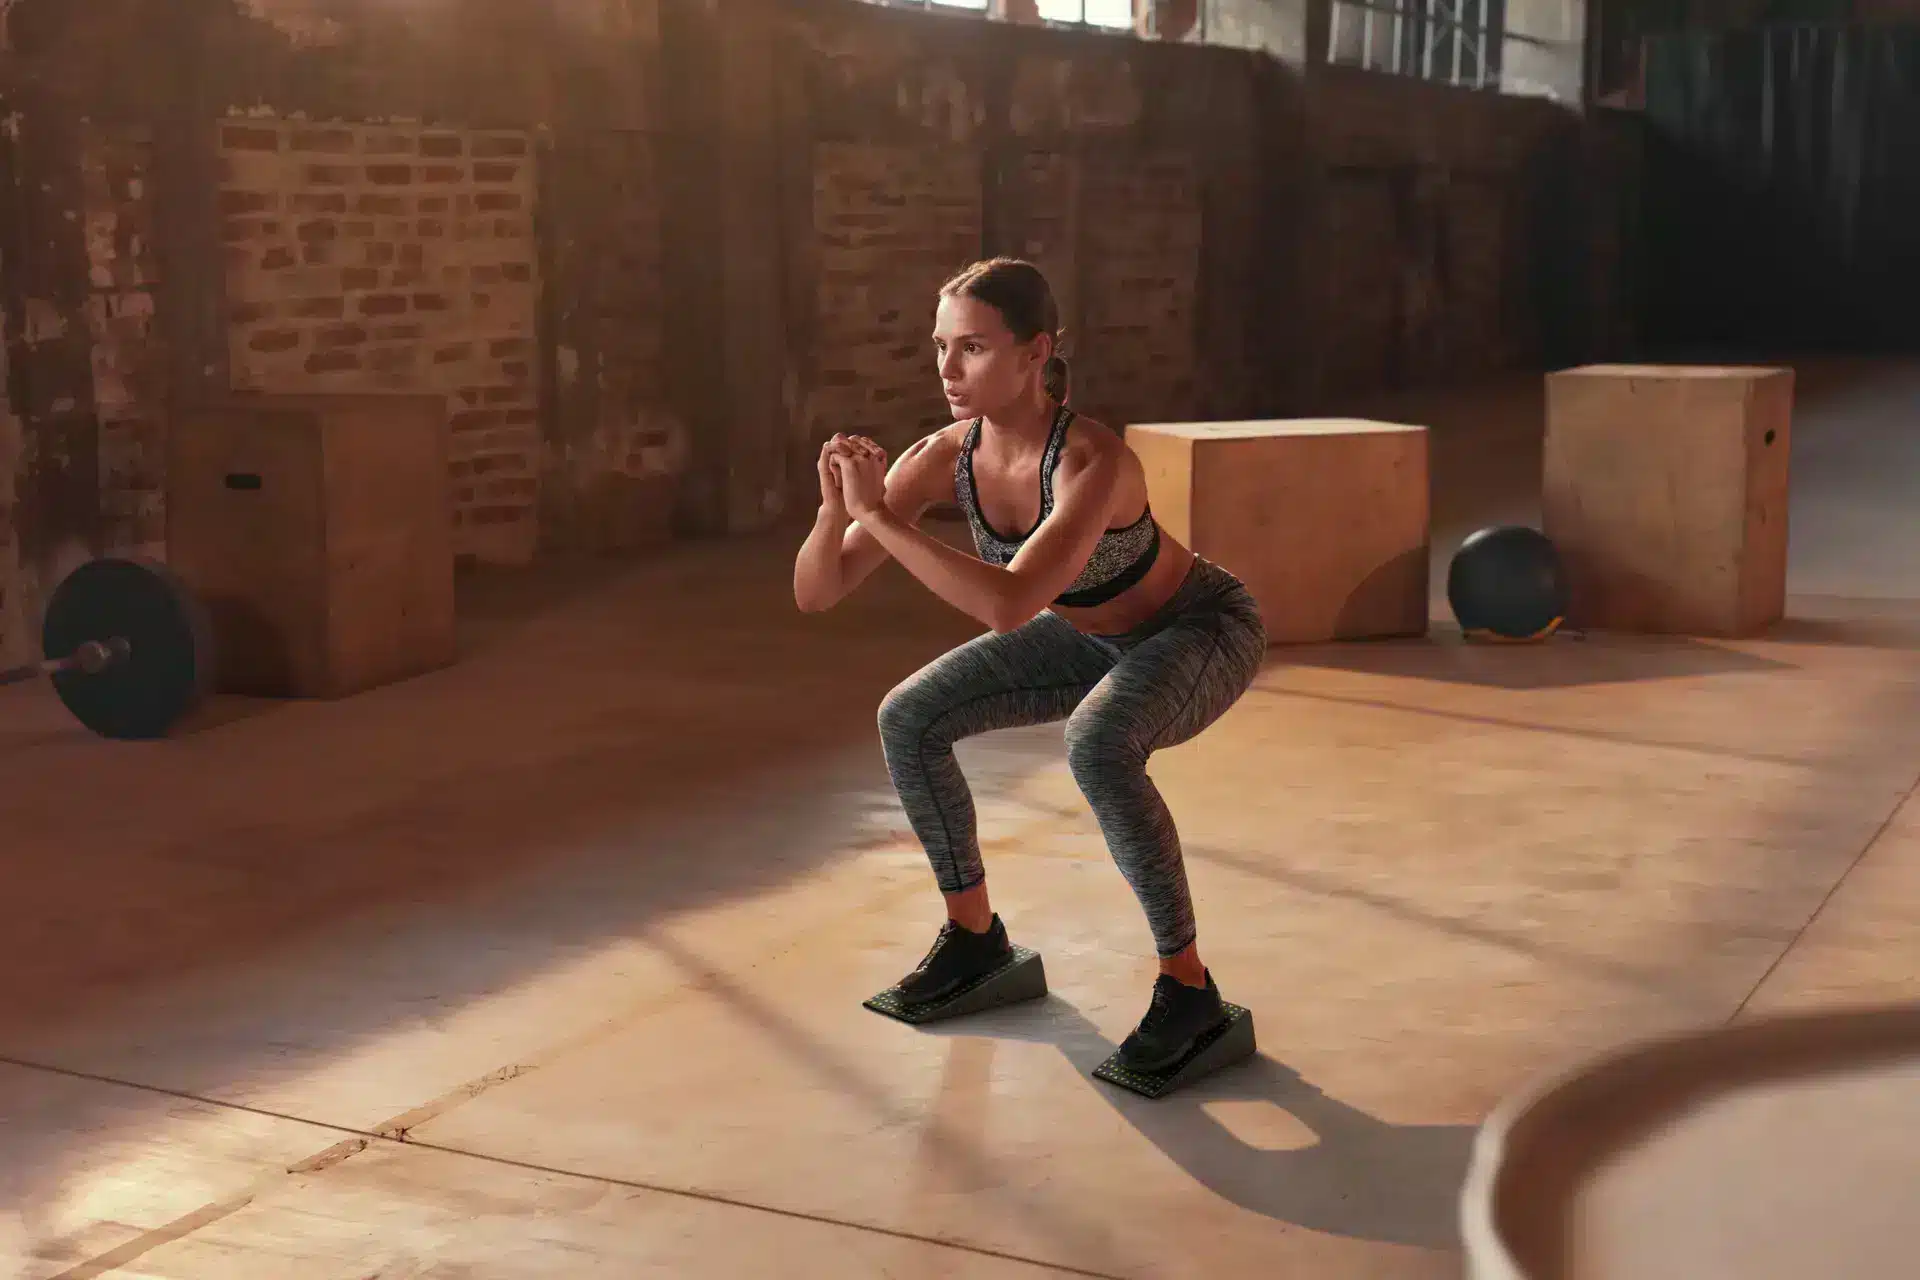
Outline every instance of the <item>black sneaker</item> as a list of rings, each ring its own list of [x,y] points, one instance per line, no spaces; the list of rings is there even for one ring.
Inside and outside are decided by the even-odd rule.
[[[1004,924],[996,913],[985,932],[976,933],[948,920],[942,927],[932,947],[917,968],[896,985],[901,1002],[911,1005],[931,1003],[947,998],[968,985],[1007,964],[1014,957]]]
[[[1118,1049],[1121,1061],[1130,1070],[1157,1075],[1171,1068],[1189,1053],[1200,1038],[1226,1020],[1227,1014],[1220,992],[1208,970],[1205,988],[1195,988],[1163,973],[1155,982],[1150,1010]]]

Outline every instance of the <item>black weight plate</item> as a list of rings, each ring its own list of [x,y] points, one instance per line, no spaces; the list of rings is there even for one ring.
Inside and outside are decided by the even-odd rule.
[[[107,557],[87,563],[69,574],[56,588],[45,612],[42,647],[49,661],[67,658],[86,641],[123,638],[131,645],[128,657],[99,673],[61,672],[51,678],[58,695],[79,721],[96,734],[113,739],[151,739],[165,736],[172,726],[199,705],[211,689],[214,666],[211,631],[201,605],[173,572],[154,561]]]

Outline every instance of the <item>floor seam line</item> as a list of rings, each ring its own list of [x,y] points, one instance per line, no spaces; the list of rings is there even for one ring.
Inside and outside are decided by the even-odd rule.
[[[639,1002],[624,1013],[508,1065],[470,1080],[369,1130],[85,1070],[1,1054],[0,1065],[117,1087],[339,1133],[343,1139],[315,1154],[265,1174],[234,1195],[210,1202],[53,1276],[49,1280],[94,1280],[232,1215],[296,1177],[319,1174],[336,1167],[378,1143],[413,1148],[495,1165],[765,1213],[945,1248],[1095,1280],[1125,1280],[1116,1275],[951,1240],[726,1197],[720,1194],[544,1165],[416,1139],[410,1133],[505,1081],[515,1079],[596,1041],[684,994],[678,990]],[[923,885],[901,885],[860,904],[860,913],[925,891]],[[808,940],[803,936],[754,959],[747,968],[777,962]]]
[[[568,1054],[588,1046],[687,994],[678,988],[635,1003],[622,1013],[528,1055],[526,1059],[476,1076],[370,1129],[289,1114],[238,1102],[56,1064],[0,1054],[0,1065],[169,1097],[233,1113],[247,1114],[347,1135],[340,1142],[264,1176],[234,1196],[213,1201],[54,1276],[50,1280],[88,1280],[128,1264],[153,1249],[182,1238],[243,1208],[259,1195],[282,1184],[286,1178],[323,1171],[345,1161],[377,1141],[433,1148],[408,1137],[413,1129],[436,1120],[501,1083],[523,1076]],[[804,936],[749,962],[749,968],[776,961],[807,941]],[[890,903],[909,894],[904,884],[863,903],[860,910]],[[666,1194],[676,1194],[671,1188],[648,1188]],[[473,1153],[472,1159],[496,1159]]]
[[[1403,714],[1520,733],[1572,738],[1639,750],[1669,752],[1703,757],[1716,761],[1737,761],[1741,763],[1804,772],[1822,764],[1701,743],[1676,742],[1634,738],[1621,731],[1533,722],[1516,718],[1342,694],[1275,685],[1254,687],[1249,693],[1277,699],[1294,699],[1394,714]]]
[[[0,1063],[91,1080],[134,1090],[156,1092],[217,1107],[236,1109],[341,1132],[350,1136],[314,1156],[258,1178],[243,1191],[206,1204],[102,1254],[58,1273],[49,1280],[91,1280],[138,1259],[152,1249],[177,1241],[236,1212],[293,1178],[323,1173],[376,1144],[421,1150],[506,1168],[768,1214],[958,1251],[1096,1280],[1126,1280],[1118,1275],[954,1240],[723,1195],[719,1193],[549,1165],[464,1148],[288,1116],[174,1091],[2,1056]]]
[[[1773,975],[1801,943],[1814,924],[1823,914],[1842,887],[1891,828],[1895,819],[1920,791],[1920,775],[1900,796],[1842,873],[1836,879],[1799,929],[1763,972],[1726,1020],[1729,1025],[1738,1020]]]

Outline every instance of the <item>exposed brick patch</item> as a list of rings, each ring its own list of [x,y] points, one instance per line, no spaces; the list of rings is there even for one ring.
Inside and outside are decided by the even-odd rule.
[[[980,255],[982,218],[980,156],[972,149],[829,143],[814,149],[813,225],[817,257],[815,353],[809,373],[802,431],[809,448],[838,430],[869,435],[892,452],[950,420],[941,391],[929,337],[938,286],[955,271]]]
[[[533,427],[539,390],[524,363],[494,355],[496,344],[528,341],[534,330],[537,259],[531,217],[418,217],[425,200],[473,199],[481,184],[467,158],[483,140],[496,147],[517,140],[522,156],[530,150],[523,135],[363,125],[324,126],[249,120],[242,147],[227,142],[236,125],[222,125],[226,181],[220,196],[229,208],[294,211],[294,220],[234,219],[229,234],[248,252],[231,260],[226,285],[232,304],[229,345],[235,387],[262,390],[434,390],[447,394],[454,409],[478,402],[525,412],[525,422],[455,423],[452,457],[456,470],[484,457],[508,483],[462,487],[455,514],[457,551],[485,558],[519,559],[532,550],[535,532],[539,440]],[[532,166],[518,165],[511,174],[489,172],[484,191],[522,211],[533,207]],[[497,273],[483,301],[471,291],[422,289],[421,284],[481,270]],[[457,338],[465,346],[460,358],[441,359]],[[415,194],[431,180],[435,196]]]

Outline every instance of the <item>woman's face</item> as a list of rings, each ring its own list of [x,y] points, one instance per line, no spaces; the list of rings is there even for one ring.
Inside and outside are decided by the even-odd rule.
[[[1051,336],[1043,334],[1026,343],[1018,342],[995,307],[964,296],[942,297],[938,305],[933,335],[939,371],[950,409],[956,419],[992,416],[1030,394],[1051,353]]]

